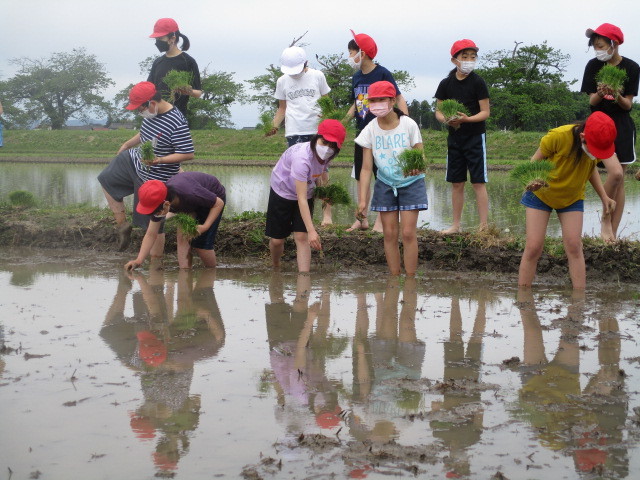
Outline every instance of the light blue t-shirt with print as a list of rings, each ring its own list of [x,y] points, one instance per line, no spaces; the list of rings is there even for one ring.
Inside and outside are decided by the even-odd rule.
[[[407,186],[424,177],[424,173],[406,178],[398,164],[397,156],[403,151],[411,148],[422,141],[420,130],[416,122],[408,116],[404,115],[399,118],[399,124],[395,129],[385,130],[380,128],[377,118],[370,122],[354,141],[362,147],[371,149],[375,163],[378,169],[377,178],[395,189]]]

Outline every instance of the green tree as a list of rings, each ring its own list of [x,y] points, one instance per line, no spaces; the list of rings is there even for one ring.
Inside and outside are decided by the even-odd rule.
[[[187,115],[191,129],[198,129],[228,127],[232,126],[230,107],[235,102],[246,103],[246,95],[242,84],[234,80],[233,76],[235,72],[225,72],[221,71],[208,73],[206,69],[201,73],[201,79],[203,95],[199,98],[193,98],[189,99]]]
[[[17,65],[19,69],[17,74],[3,83],[4,94],[11,102],[12,107],[20,110],[21,123],[48,123],[52,129],[61,129],[72,116],[86,122],[91,118],[109,113],[110,105],[102,96],[102,92],[114,83],[107,75],[104,65],[97,61],[95,56],[87,53],[83,47],[69,53],[65,52],[54,53],[47,59],[39,59],[19,58],[10,60],[11,64]]]
[[[516,42],[513,50],[499,50],[490,52],[483,57],[482,67],[476,71],[486,82],[489,88],[491,103],[491,116],[488,121],[489,127],[505,129],[530,130],[540,131],[584,118],[588,113],[588,99],[584,96],[571,91],[570,87],[576,83],[575,79],[567,81],[563,78],[570,56],[550,46],[545,42],[539,45],[522,46],[520,42]]]
[[[246,81],[255,93],[249,96],[249,102],[258,104],[260,112],[264,112],[266,111],[273,112],[277,109],[278,103],[276,99],[273,96],[278,78],[282,75],[280,68],[270,64],[266,69],[266,73],[263,74]]]
[[[442,127],[439,122],[435,118],[435,100],[431,103],[425,100],[422,101],[414,100],[408,104],[409,112],[409,116],[417,122],[421,129],[433,129],[440,130]]]

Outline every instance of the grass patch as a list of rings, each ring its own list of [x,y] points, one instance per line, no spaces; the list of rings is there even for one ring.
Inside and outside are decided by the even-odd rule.
[[[34,195],[30,192],[22,190],[18,190],[10,193],[8,197],[10,204],[14,206],[27,207],[34,207],[37,203]]]

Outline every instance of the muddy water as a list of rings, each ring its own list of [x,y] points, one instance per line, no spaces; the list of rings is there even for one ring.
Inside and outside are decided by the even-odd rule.
[[[0,478],[23,479],[112,478],[387,478],[391,476],[429,478],[490,478],[499,471],[507,478],[585,478],[640,478],[639,432],[640,350],[636,343],[640,305],[635,289],[594,287],[583,299],[557,287],[538,286],[532,295],[513,289],[513,278],[447,276],[432,272],[413,281],[388,279],[381,270],[300,275],[291,272],[275,273],[249,265],[226,264],[216,270],[146,271],[124,276],[121,256],[85,257],[66,251],[5,250],[0,255]]]
[[[99,165],[85,165],[19,164],[1,163],[0,168],[0,201],[5,201],[10,192],[17,190],[30,190],[43,204],[64,206],[71,204],[85,203],[89,205],[106,206],[106,201],[96,177],[103,167]],[[184,168],[208,172],[218,176],[227,188],[227,215],[237,214],[247,210],[265,211],[268,201],[270,168],[264,167],[240,167],[191,165],[186,164]],[[514,233],[524,233],[524,208],[519,203],[521,189],[510,181],[507,173],[491,171],[488,189],[490,200],[490,221],[502,230],[507,229]],[[427,189],[429,200],[429,210],[420,213],[419,225],[438,230],[449,227],[452,219],[450,186],[444,181],[444,170],[432,170],[427,176]],[[622,237],[638,240],[640,236],[640,217],[631,213],[640,211],[640,183],[629,177],[625,183],[627,202],[620,230]],[[584,234],[599,236],[601,203],[589,186],[585,203]],[[478,222],[473,192],[470,186],[467,189],[462,221],[464,228],[473,228]],[[352,198],[356,198],[355,182],[350,178],[350,169],[336,167],[331,169],[331,181],[339,181],[350,187]],[[334,210],[334,222],[349,224],[353,221],[353,207],[336,206]],[[559,236],[560,228],[557,218],[553,215],[547,232],[551,236]],[[315,213],[318,220],[321,215],[320,208],[316,208]]]

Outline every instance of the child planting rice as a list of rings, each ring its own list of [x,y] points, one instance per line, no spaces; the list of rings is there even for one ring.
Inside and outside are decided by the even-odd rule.
[[[555,164],[548,160],[544,159],[539,161],[522,163],[513,168],[510,173],[510,177],[519,183],[524,186],[525,190],[532,191],[549,186],[548,182],[551,171],[555,168]]]
[[[548,223],[552,210],[556,210],[561,225],[563,244],[567,256],[570,277],[574,289],[584,289],[586,284],[586,272],[581,238],[582,234],[585,188],[588,180],[602,201],[604,215],[611,213],[616,208],[616,202],[606,194],[596,167],[598,160],[614,157],[616,130],[613,120],[602,112],[595,112],[589,116],[586,122],[562,126],[551,130],[542,139],[539,147],[531,159],[534,163],[547,159],[555,165],[554,174],[548,178],[548,188],[537,186],[524,192],[520,203],[526,207],[526,242],[519,270],[519,287],[530,287],[535,276],[538,261],[543,251]]]

